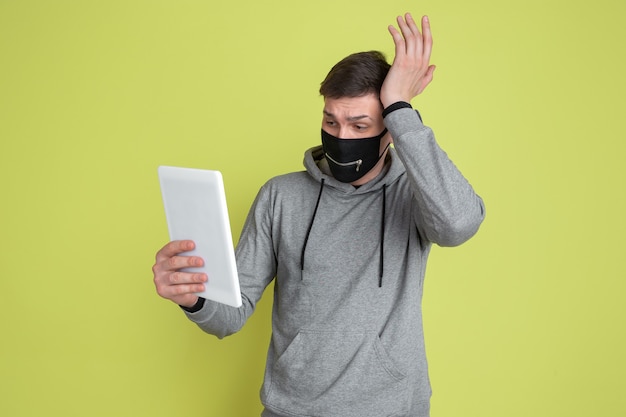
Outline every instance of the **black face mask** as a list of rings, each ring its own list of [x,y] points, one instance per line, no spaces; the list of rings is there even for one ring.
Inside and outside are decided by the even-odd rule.
[[[341,182],[351,183],[360,179],[372,169],[378,162],[389,146],[389,143],[383,152],[379,154],[380,150],[380,142],[383,136],[387,133],[386,127],[382,133],[374,137],[357,139],[342,139],[334,136],[326,132],[322,129],[321,134],[322,138],[323,150],[334,178]]]

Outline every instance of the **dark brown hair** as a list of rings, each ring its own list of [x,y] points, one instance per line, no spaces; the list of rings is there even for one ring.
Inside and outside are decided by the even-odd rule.
[[[358,97],[373,93],[378,97],[385,78],[389,70],[390,66],[387,62],[385,57],[380,51],[369,51],[352,54],[343,59],[332,68],[322,83],[319,91],[321,95],[327,98]]]

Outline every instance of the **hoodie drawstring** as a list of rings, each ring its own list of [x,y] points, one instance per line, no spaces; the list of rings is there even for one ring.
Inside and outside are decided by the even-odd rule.
[[[384,267],[383,261],[384,259],[384,243],[385,221],[386,195],[386,184],[383,184],[382,192],[383,192],[382,212],[381,225],[381,238],[380,245],[379,268],[379,288],[382,287],[382,283]]]
[[[380,242],[379,265],[379,288],[382,287],[383,274],[384,270],[384,238],[385,228],[386,206],[386,184],[383,184],[382,191],[382,206]],[[305,253],[309,238],[313,225],[319,206],[324,187],[325,181],[322,177],[320,188],[312,217],[307,230],[301,254],[301,271],[304,271],[304,261]],[[303,279],[302,275],[301,279]]]
[[[324,186],[325,180],[323,177],[321,180],[321,184],[317,200],[315,207],[306,235],[301,254],[301,271],[305,270],[304,269],[304,257],[309,237],[318,209],[322,193]]]

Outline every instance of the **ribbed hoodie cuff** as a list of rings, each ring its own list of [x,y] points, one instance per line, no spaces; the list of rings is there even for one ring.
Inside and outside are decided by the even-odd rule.
[[[183,310],[189,313],[194,313],[200,311],[204,305],[205,301],[205,299],[201,297],[199,297],[197,301],[193,306],[189,307],[181,306],[179,305]]]

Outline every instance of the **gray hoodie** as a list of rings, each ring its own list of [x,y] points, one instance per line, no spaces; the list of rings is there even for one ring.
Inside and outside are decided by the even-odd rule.
[[[424,345],[421,305],[425,267],[431,245],[456,246],[473,236],[484,218],[483,202],[436,142],[431,129],[423,125],[416,111],[406,108],[389,113],[384,121],[394,140],[386,166],[379,176],[358,188],[335,180],[330,174],[320,146],[305,152],[305,171],[274,177],[262,187],[248,215],[236,252],[243,306],[237,309],[207,300],[201,310],[186,315],[205,331],[221,338],[239,330],[252,313],[266,286],[275,278],[272,331],[261,398],[265,408],[262,416],[370,417],[395,416],[427,417],[431,393]]]

